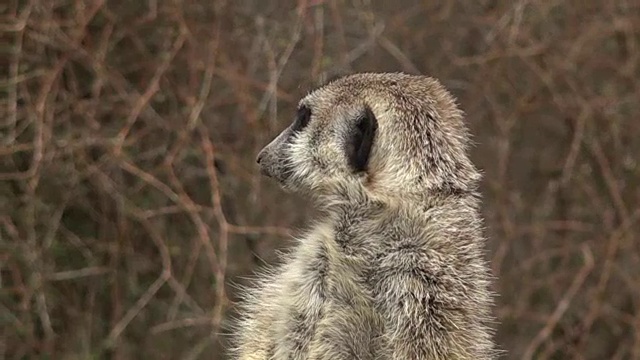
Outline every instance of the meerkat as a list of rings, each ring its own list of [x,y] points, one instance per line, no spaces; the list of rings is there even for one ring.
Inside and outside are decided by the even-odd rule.
[[[308,195],[321,211],[322,216],[298,240],[294,247],[282,255],[282,263],[263,272],[244,295],[231,358],[240,360],[295,359],[387,359],[391,360],[430,359],[493,359],[497,355],[493,341],[491,275],[484,256],[483,222],[479,210],[480,199],[477,188],[481,176],[468,157],[469,134],[454,98],[435,78],[397,73],[361,73],[342,77],[314,90],[301,100],[293,123],[259,152],[257,160],[262,173],[278,182],[284,190]]]

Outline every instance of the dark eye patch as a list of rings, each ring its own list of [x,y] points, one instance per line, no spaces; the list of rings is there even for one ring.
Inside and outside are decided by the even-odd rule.
[[[366,107],[362,115],[356,120],[355,125],[351,133],[351,139],[347,146],[347,157],[352,168],[357,172],[366,171],[370,156],[371,151],[378,126],[377,119],[369,107]]]
[[[292,128],[293,132],[297,132],[303,130],[308,124],[310,120],[311,115],[311,111],[307,106],[303,105],[298,109],[295,121]]]

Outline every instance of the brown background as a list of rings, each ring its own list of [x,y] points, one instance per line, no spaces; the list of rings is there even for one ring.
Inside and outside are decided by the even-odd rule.
[[[253,161],[257,151],[292,120],[297,100],[312,88],[337,75],[360,71],[402,71],[437,76],[459,99],[474,134],[473,159],[485,173],[483,188],[489,257],[496,277],[498,328],[496,338],[508,359],[640,359],[640,206],[640,1],[603,1],[358,1],[78,0],[6,1],[0,3],[0,330],[0,358],[96,359],[101,358],[222,359],[238,283],[261,264],[273,260],[273,248],[286,246],[288,229],[299,229],[309,214],[303,200],[285,194],[259,175]]]

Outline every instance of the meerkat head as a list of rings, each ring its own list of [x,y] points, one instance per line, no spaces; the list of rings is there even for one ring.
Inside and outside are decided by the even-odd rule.
[[[263,173],[279,182],[284,189],[319,196],[367,196],[402,199],[430,196],[435,193],[453,193],[473,191],[479,175],[466,154],[469,138],[462,115],[453,98],[438,81],[430,77],[393,73],[380,74],[362,73],[339,78],[313,91],[300,101],[294,122],[258,153],[257,161]]]

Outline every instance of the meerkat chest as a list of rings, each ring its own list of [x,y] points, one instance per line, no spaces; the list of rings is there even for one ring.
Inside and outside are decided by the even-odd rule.
[[[364,257],[346,253],[341,245],[328,235],[320,233],[310,241],[300,244],[296,251],[288,272],[288,299],[283,310],[287,312],[286,321],[283,325],[280,338],[291,339],[279,345],[282,355],[288,354],[300,359],[329,359],[347,353],[356,353],[361,359],[374,358],[382,329],[380,316],[375,312],[371,295],[367,283],[367,279],[371,271],[371,262]],[[371,353],[371,357],[363,356]]]
[[[354,358],[367,359],[374,359],[381,345],[377,343],[381,337],[382,329],[382,319],[374,308],[371,292],[366,283],[368,268],[359,264],[354,264],[352,259],[346,257],[340,262],[330,263],[326,280],[326,294],[322,317],[319,321],[309,347],[309,359],[335,359],[350,353]]]

